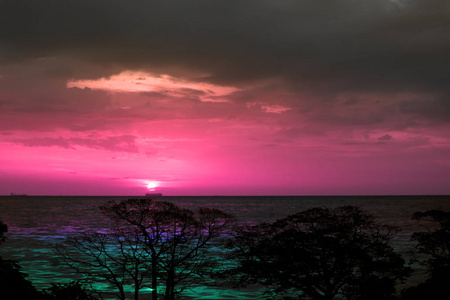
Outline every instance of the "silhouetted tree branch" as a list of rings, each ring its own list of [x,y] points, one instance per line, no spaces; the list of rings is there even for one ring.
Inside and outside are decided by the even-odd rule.
[[[234,217],[217,209],[200,208],[195,211],[181,208],[172,203],[165,201],[156,201],[149,199],[130,199],[118,203],[111,201],[100,208],[105,215],[115,221],[118,230],[128,230],[135,227],[140,233],[151,260],[152,294],[153,299],[157,299],[159,280],[165,285],[165,299],[174,299],[176,293],[191,285],[202,281],[215,265],[215,261],[207,253],[215,246],[214,240],[226,233],[228,228],[234,223]]]
[[[122,300],[126,299],[126,295],[124,287],[131,284],[134,288],[134,299],[138,300],[140,288],[144,287],[144,282],[151,270],[151,265],[140,236],[132,232],[114,232],[106,234],[98,233],[84,233],[74,236],[69,236],[61,243],[56,246],[55,250],[62,262],[73,269],[90,282],[95,282],[101,279],[118,289],[117,297]]]
[[[424,255],[427,259],[421,259],[415,258],[415,261],[421,263],[427,267],[429,274],[429,278],[424,282],[416,286],[406,289],[403,293],[403,298],[408,300],[431,299],[446,299],[450,298],[450,293],[448,288],[450,284],[450,212],[446,212],[439,210],[432,210],[424,212],[418,212],[414,213],[412,219],[417,221],[418,224],[421,225],[424,231],[414,233],[410,239],[417,242],[415,254],[420,256]]]
[[[412,240],[417,242],[416,249],[418,253],[428,255],[430,258],[424,262],[432,273],[441,268],[446,267],[450,267],[450,212],[445,212],[438,210],[431,210],[424,212],[418,212],[414,213],[412,219],[417,221],[419,225],[423,227],[425,231],[419,232],[415,232],[412,236]]]
[[[239,264],[234,273],[241,276],[241,282],[258,283],[266,286],[271,293],[297,293],[299,297],[307,297],[313,299],[332,299],[339,294],[349,299],[385,299],[395,292],[396,280],[402,280],[409,276],[410,269],[404,266],[404,261],[388,244],[398,231],[396,227],[378,224],[372,215],[352,205],[333,209],[323,208],[314,208],[291,215],[276,222],[241,228],[230,245]]]

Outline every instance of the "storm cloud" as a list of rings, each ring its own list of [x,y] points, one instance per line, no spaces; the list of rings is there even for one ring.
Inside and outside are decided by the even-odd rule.
[[[239,85],[257,80],[282,76],[295,88],[337,91],[394,91],[415,90],[440,92],[445,89],[448,78],[450,43],[448,35],[450,28],[450,4],[446,0],[366,1],[271,1],[267,0],[241,1],[143,1],[139,0],[121,1],[51,1],[47,0],[31,1],[2,1],[0,16],[2,23],[0,30],[3,63],[44,57],[63,56],[69,59],[93,62],[108,67],[107,72],[115,72],[115,68],[160,70],[182,75],[184,69],[194,73],[185,75],[222,85]],[[91,76],[98,76],[101,71],[96,69]]]
[[[288,176],[292,192],[304,181],[310,182],[310,193],[320,192],[321,182],[331,180],[334,175],[351,189],[352,181],[366,176],[361,187],[367,187],[373,177],[384,172],[383,166],[395,169],[390,179],[380,175],[381,180],[395,180],[417,168],[449,175],[450,77],[450,2],[446,0],[217,0],[64,0],[0,0],[0,143],[5,152],[4,165],[21,149],[31,157],[34,151],[53,151],[54,155],[43,155],[51,166],[55,155],[84,155],[101,162],[103,173],[110,164],[102,153],[119,152],[125,165],[117,170],[117,177],[144,178],[146,168],[158,170],[163,178],[207,178],[225,187],[229,180],[239,186],[246,182],[255,187],[271,179],[263,170],[271,170],[281,187]],[[121,172],[127,169],[126,161],[138,170],[122,176]]]

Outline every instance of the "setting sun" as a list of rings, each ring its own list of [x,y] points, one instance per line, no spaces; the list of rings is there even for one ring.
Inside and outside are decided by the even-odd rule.
[[[147,188],[150,190],[152,190],[158,187],[159,186],[158,182],[152,181],[147,184]]]

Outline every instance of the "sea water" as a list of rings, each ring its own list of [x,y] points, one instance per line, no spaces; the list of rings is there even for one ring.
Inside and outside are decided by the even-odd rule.
[[[0,201],[0,220],[8,225],[7,242],[0,246],[0,255],[5,258],[18,260],[23,272],[29,274],[28,278],[39,289],[47,288],[52,283],[65,283],[77,278],[71,270],[60,266],[54,258],[53,245],[62,241],[65,236],[82,232],[101,231],[109,227],[109,220],[100,213],[98,207],[109,200],[117,201],[139,197],[43,196],[1,196]],[[235,215],[240,224],[256,224],[262,222],[269,222],[312,207],[334,207],[346,205],[358,206],[376,216],[380,223],[399,226],[402,231],[394,238],[392,246],[407,259],[409,251],[413,249],[415,243],[410,240],[412,233],[422,229],[410,218],[414,212],[435,209],[450,211],[450,196],[288,196],[266,196],[251,197],[247,196],[181,197],[157,197],[187,208],[208,207],[217,208]],[[195,299],[261,299],[260,289],[250,288],[238,290],[227,290],[202,287],[198,287],[190,294],[195,294]],[[414,264],[415,272],[406,285],[413,285],[424,280],[426,273],[423,267]]]

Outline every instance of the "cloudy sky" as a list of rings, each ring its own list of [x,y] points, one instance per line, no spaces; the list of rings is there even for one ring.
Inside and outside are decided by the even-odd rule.
[[[168,195],[333,195],[366,194],[450,194],[450,1],[445,0],[162,0],[0,0],[0,194],[23,193],[35,195],[58,194],[81,195],[142,195],[150,190]]]

